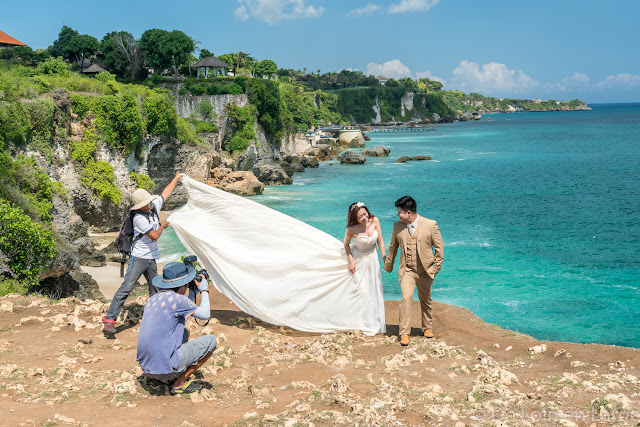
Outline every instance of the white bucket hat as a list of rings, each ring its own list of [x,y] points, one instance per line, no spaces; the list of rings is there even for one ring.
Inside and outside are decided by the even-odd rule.
[[[160,196],[156,195],[152,195],[146,190],[141,188],[137,188],[131,195],[131,199],[134,204],[129,210],[136,210],[141,208],[145,206]]]

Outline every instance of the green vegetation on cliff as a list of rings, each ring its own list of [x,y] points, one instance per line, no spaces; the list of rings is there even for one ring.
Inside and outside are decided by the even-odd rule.
[[[226,112],[231,121],[234,131],[223,141],[223,148],[228,151],[233,152],[240,152],[245,150],[252,142],[256,140],[256,136],[254,128],[254,123],[256,119],[256,108],[250,104],[243,107],[239,107],[234,104],[228,104]]]
[[[370,123],[377,116],[374,107],[379,106],[380,110],[380,117],[382,122],[399,121],[408,121],[414,117],[415,111],[418,117],[431,118],[433,112],[441,116],[451,114],[452,112],[438,93],[426,93],[416,92],[400,87],[382,87],[378,87],[343,89],[334,92],[338,97],[337,108],[341,115],[353,123]],[[408,94],[413,95],[412,109],[405,108],[403,116],[402,99]]]
[[[0,262],[6,263],[13,273],[15,278],[0,279],[0,296],[12,292],[24,293],[30,286],[37,284],[41,268],[57,254],[56,244],[51,225],[52,200],[57,195],[65,195],[65,189],[58,183],[53,181],[37,166],[33,157],[20,155],[14,160],[7,150],[0,152],[0,175],[4,181],[0,189]]]
[[[568,101],[544,100],[533,100],[504,98],[486,97],[478,93],[474,93],[466,94],[460,91],[454,90],[449,91],[443,91],[444,100],[454,111],[462,113],[479,112],[483,113],[498,112],[525,111],[547,111],[583,109],[587,105],[582,101],[577,99]]]

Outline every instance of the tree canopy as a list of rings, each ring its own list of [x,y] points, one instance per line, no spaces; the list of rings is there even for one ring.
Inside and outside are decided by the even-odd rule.
[[[270,76],[276,73],[278,69],[276,64],[273,60],[266,59],[257,63],[255,70],[256,77]]]

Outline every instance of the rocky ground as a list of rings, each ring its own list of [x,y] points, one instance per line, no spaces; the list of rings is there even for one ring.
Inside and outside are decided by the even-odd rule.
[[[323,335],[303,333],[266,324],[242,313],[226,297],[213,292],[212,321],[204,328],[189,320],[192,337],[213,332],[220,344],[211,360],[196,375],[206,388],[202,392],[188,396],[170,396],[166,385],[145,379],[135,360],[137,333],[145,295],[130,299],[115,338],[106,337],[100,330],[100,320],[108,306],[98,301],[70,298],[54,301],[37,296],[24,297],[12,295],[0,299],[0,403],[3,415],[0,425],[189,425],[479,425],[638,425],[640,421],[639,350],[618,347],[535,341],[533,338],[484,323],[465,309],[441,304],[435,305],[435,340],[419,337],[415,327],[410,345],[402,348],[397,342],[397,302],[387,302],[388,334],[368,338],[357,332]],[[418,319],[416,301],[413,319]]]

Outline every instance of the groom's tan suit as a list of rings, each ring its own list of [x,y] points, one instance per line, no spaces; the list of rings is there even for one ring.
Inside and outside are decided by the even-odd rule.
[[[402,298],[399,309],[400,318],[399,325],[399,335],[409,335],[411,328],[411,304],[414,292],[417,286],[422,312],[422,330],[432,329],[432,309],[431,290],[434,277],[439,271],[443,262],[444,246],[441,234],[436,221],[418,216],[417,226],[412,236],[408,229],[408,225],[400,221],[395,222],[391,242],[384,263],[384,269],[388,272],[392,271],[395,258],[398,248],[401,247],[401,253],[399,269],[399,281],[401,286]]]

